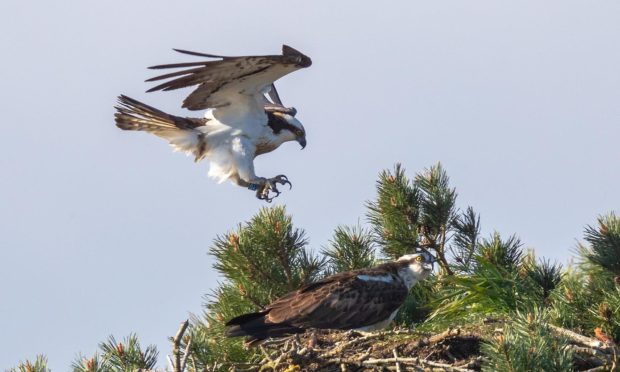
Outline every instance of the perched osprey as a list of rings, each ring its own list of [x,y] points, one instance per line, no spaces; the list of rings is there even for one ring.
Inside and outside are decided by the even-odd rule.
[[[171,115],[123,95],[118,98],[119,104],[115,117],[116,125],[123,130],[147,131],[167,140],[177,150],[193,155],[196,163],[206,157],[210,162],[209,175],[222,182],[227,179],[240,186],[255,190],[258,198],[269,202],[279,194],[276,184],[291,184],[286,176],[280,175],[270,178],[259,177],[255,174],[253,161],[256,156],[273,151],[285,142],[295,140],[304,148],[306,144],[306,132],[301,123],[295,118],[296,109],[284,107],[274,86],[274,81],[294,71],[311,65],[311,58],[284,44],[281,55],[229,57],[174,49],[181,53],[215,59],[207,61],[160,65],[149,68],[154,69],[184,69],[149,79],[146,81],[165,81],[146,92],[161,90],[166,91],[195,86],[195,90],[184,100],[182,107],[192,110],[207,110],[203,118],[187,118]]]
[[[393,320],[409,291],[416,283],[426,278],[432,272],[434,259],[430,254],[425,252],[401,256],[397,261],[386,263],[370,269],[363,269],[336,274],[305,286],[280,298],[259,312],[242,315],[227,322],[226,335],[231,337],[238,336],[249,336],[248,342],[255,343],[270,337],[278,337],[289,334],[302,333],[308,328],[327,329],[354,329],[362,331],[372,331],[385,328]]]

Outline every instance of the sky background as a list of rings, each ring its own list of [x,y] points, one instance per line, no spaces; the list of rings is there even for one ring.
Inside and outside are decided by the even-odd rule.
[[[78,353],[91,355],[111,333],[120,338],[136,331],[143,345],[156,344],[160,351],[160,368],[170,348],[167,338],[189,314],[201,312],[202,297],[218,283],[207,251],[213,239],[253,216],[263,204],[251,192],[226,183],[219,185],[207,177],[207,162],[197,165],[152,135],[117,130],[112,121],[116,96],[123,93],[176,115],[186,115],[179,105],[187,91],[146,94],[149,65],[195,60],[172,52],[172,47],[226,55],[277,54],[284,42],[313,57],[313,66],[283,78],[277,85],[285,104],[295,106],[308,133],[308,147],[302,152],[294,141],[257,160],[257,173],[266,177],[285,173],[295,185],[273,203],[285,203],[297,226],[305,229],[315,250],[327,244],[336,225],[364,222],[364,202],[374,197],[377,173],[401,161],[411,175],[441,160],[458,192],[458,207],[472,206],[480,213],[484,233],[516,234],[537,253],[566,263],[586,225],[595,223],[598,214],[619,209],[620,69],[620,1],[403,1],[399,2],[313,1],[26,1],[3,0],[0,4],[0,39],[2,54],[0,101],[2,105],[0,171],[0,371],[39,353],[47,354],[52,370],[66,371]]]

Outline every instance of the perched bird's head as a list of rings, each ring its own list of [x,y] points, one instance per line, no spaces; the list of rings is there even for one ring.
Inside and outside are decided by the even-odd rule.
[[[295,118],[292,114],[275,111],[266,111],[268,118],[268,126],[271,128],[274,135],[281,143],[289,141],[296,141],[300,144],[302,149],[306,147],[306,133],[304,128],[300,121]]]
[[[400,267],[398,274],[403,280],[409,289],[418,282],[427,278],[433,270],[433,263],[435,262],[435,258],[430,254],[426,252],[419,252],[421,253],[409,254],[400,257],[397,261]]]

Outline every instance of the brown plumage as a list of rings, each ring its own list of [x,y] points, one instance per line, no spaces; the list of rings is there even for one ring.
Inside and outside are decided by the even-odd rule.
[[[134,130],[151,132],[156,134],[159,131],[174,129],[180,129],[184,130],[193,129],[206,124],[207,119],[201,118],[185,118],[168,114],[153,107],[140,102],[122,94],[118,99],[119,106],[116,106],[115,121],[118,128],[125,130]]]
[[[371,269],[364,269],[337,274],[307,285],[278,299],[260,312],[242,315],[227,322],[227,336],[249,336],[248,342],[252,343],[271,337],[279,337],[284,335],[304,332],[307,328],[330,329],[373,329],[373,325],[386,326],[404,301],[411,286],[428,275],[432,269],[432,259],[429,254],[406,255],[397,261],[380,265]],[[411,271],[410,265],[430,263],[430,269],[426,268],[418,273]],[[419,255],[424,258],[415,261]]]
[[[229,57],[174,49],[178,52],[191,55],[213,58],[219,58],[221,60],[158,65],[150,67],[152,69],[191,68],[150,78],[147,82],[170,79],[146,91],[151,92],[160,90],[167,91],[199,85],[184,101],[182,107],[192,110],[201,110],[209,108],[216,108],[230,104],[226,93],[218,95],[214,94],[242,88],[244,82],[249,79],[257,79],[257,75],[274,76],[274,80],[292,71],[311,66],[311,59],[300,52],[284,44],[281,55],[250,56]]]
[[[119,106],[116,106],[115,120],[117,127],[124,130],[143,131],[149,132],[164,138],[170,139],[171,133],[179,133],[179,130],[186,131],[190,131],[206,125],[209,119],[203,118],[187,118],[171,115],[124,95],[118,97],[119,102]],[[192,142],[191,152],[194,156],[195,162],[202,160],[206,156],[207,146],[204,133],[200,131],[195,131],[195,143]],[[183,145],[174,141],[172,143],[183,150]]]

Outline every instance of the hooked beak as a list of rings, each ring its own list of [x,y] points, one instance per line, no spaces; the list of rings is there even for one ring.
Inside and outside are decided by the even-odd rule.
[[[297,142],[301,145],[301,149],[304,149],[306,146],[306,140],[305,136],[302,136],[297,138]]]
[[[433,269],[433,263],[431,262],[427,262],[422,265],[425,270],[432,271]]]

